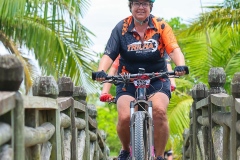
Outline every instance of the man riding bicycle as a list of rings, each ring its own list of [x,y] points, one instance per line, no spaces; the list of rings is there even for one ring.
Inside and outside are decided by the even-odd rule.
[[[185,64],[185,60],[170,26],[164,21],[150,14],[155,0],[129,0],[129,8],[132,15],[119,22],[112,31],[111,35],[106,46],[104,54],[100,61],[98,69],[99,73],[96,75],[96,79],[100,81],[104,80],[107,75],[105,72],[107,71],[113,62],[118,56],[120,54],[118,73],[138,73],[138,68],[144,68],[147,73],[163,71],[167,71],[166,63],[164,59],[164,49],[176,65],[175,71],[176,75],[180,76],[185,74],[184,68]],[[153,105],[154,135],[155,154],[158,160],[163,160],[165,146],[167,142],[169,134],[169,130],[166,112],[171,97],[170,86],[170,82],[168,78],[164,79],[155,79],[151,81],[151,87],[146,91],[149,96],[148,100],[152,101]],[[122,149],[118,158],[120,160],[124,160],[128,159],[130,152],[129,153],[130,133],[129,127],[130,119],[130,110],[129,106],[130,102],[134,100],[136,88],[130,83],[126,88],[126,90],[122,90],[124,84],[118,84],[116,87],[116,97],[118,116],[117,132],[122,144]]]
[[[112,84],[110,83],[104,83],[103,86],[102,91],[100,97],[100,101],[105,102],[111,102],[113,99],[114,98],[109,92]],[[115,60],[110,68],[108,72],[108,76],[113,75],[117,75],[117,73],[119,65],[119,61],[120,55]],[[167,54],[168,53],[164,52],[164,58],[166,61],[167,65],[167,69],[168,71],[172,71],[172,67],[170,63],[171,59]],[[176,89],[176,85],[175,78],[170,78],[170,91],[172,92]]]

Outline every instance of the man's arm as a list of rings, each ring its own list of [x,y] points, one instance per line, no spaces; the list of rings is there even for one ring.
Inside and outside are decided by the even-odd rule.
[[[105,55],[104,54],[99,63],[98,71],[102,71],[103,70],[105,72],[108,70],[111,65],[113,61],[109,56]]]
[[[101,94],[108,93],[109,93],[110,89],[112,84],[110,83],[104,83],[103,86]],[[117,73],[117,69],[112,66],[111,67],[108,73],[108,75],[112,76],[110,75],[116,75]]]
[[[185,60],[183,54],[184,53],[182,53],[180,48],[175,48],[169,55],[171,59],[172,59],[176,66],[177,69],[177,66],[179,70],[179,68],[178,66],[185,66]],[[185,74],[186,72],[181,70],[183,69],[180,67],[180,71],[181,69],[180,73],[179,71],[175,71],[175,74],[179,76],[181,76]]]
[[[182,53],[180,48],[175,48],[169,55],[170,57],[176,65],[177,66],[184,66],[185,64],[185,60],[183,54],[184,53]]]

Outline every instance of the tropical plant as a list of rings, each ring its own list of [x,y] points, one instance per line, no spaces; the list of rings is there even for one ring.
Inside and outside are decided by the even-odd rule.
[[[239,6],[240,2],[232,0],[233,1],[226,0],[218,6],[213,6],[207,7],[213,9],[211,12],[207,12],[203,14],[197,19],[193,23],[188,29],[181,33],[178,37],[184,47],[183,49],[187,63],[190,67],[191,72],[191,76],[194,77],[195,82],[202,82],[208,86],[208,72],[211,67],[221,67],[225,70],[227,77],[227,81],[225,85],[225,89],[229,92],[230,88],[230,83],[234,73],[239,71],[240,55],[240,39],[239,20],[240,18],[238,13],[240,12]],[[226,15],[223,13],[228,13]]]
[[[121,147],[120,140],[119,140],[116,128],[117,122],[117,116],[116,105],[112,104],[110,104],[106,107],[98,107],[98,115],[97,119],[98,123],[99,123],[98,128],[103,130],[107,132],[107,137],[106,142],[109,147],[112,154],[117,154],[119,151]]]
[[[207,12],[202,14],[196,19],[193,22],[187,29],[183,30],[178,34],[177,38],[180,43],[182,50],[185,55],[186,63],[190,69],[190,80],[195,83],[203,82],[204,84],[208,85],[208,73],[211,67],[221,67],[225,70],[227,77],[225,87],[228,93],[230,90],[230,83],[234,73],[239,71],[240,55],[240,46],[239,23],[239,1],[233,0],[225,0],[224,2],[216,6],[209,6],[205,8],[211,9]],[[170,134],[173,135],[174,143],[178,141],[175,137],[180,138],[174,134]],[[174,95],[171,101],[174,102]]]
[[[11,50],[11,52],[20,58],[24,64],[25,76],[27,78],[26,83],[27,88],[31,87],[32,81],[26,59],[23,59],[18,49],[23,46],[27,47],[27,51],[32,51],[40,66],[43,72],[48,75],[52,75],[56,78],[63,76],[69,76],[78,85],[84,86],[88,92],[95,92],[96,85],[87,79],[90,79],[90,72],[96,66],[89,65],[93,60],[95,53],[89,49],[91,42],[87,34],[93,34],[87,28],[82,25],[80,20],[89,6],[89,2],[86,0],[81,1],[77,0],[67,1],[69,0],[33,0],[35,1],[27,0],[0,0],[0,39],[6,47]]]

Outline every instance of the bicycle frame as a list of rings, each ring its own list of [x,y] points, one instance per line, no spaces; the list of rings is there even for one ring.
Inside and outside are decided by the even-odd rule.
[[[151,101],[147,101],[146,90],[146,86],[144,85],[141,87],[137,87],[136,92],[137,92],[136,99],[136,100],[130,102],[130,140],[130,148],[131,156],[132,160],[136,159],[135,158],[135,152],[133,151],[135,147],[135,137],[136,135],[134,133],[135,117],[133,117],[133,114],[136,112],[135,109],[137,106],[137,111],[143,112],[145,115],[145,120],[144,124],[145,130],[148,134],[145,135],[147,140],[146,139],[147,144],[145,143],[145,147],[144,148],[147,153],[144,156],[149,159],[154,159],[154,147],[153,132],[153,128],[152,109],[152,103]],[[140,68],[139,71],[140,74],[144,74],[144,72],[145,70]]]
[[[135,100],[130,102],[130,150],[131,160],[154,160],[155,157],[153,131],[154,133],[153,115],[152,102],[147,100],[146,89],[150,83],[151,78],[158,78],[162,77],[175,78],[177,77],[173,71],[169,72],[151,73],[145,73],[145,69],[139,67],[139,74],[126,74],[113,76],[109,76],[105,77],[105,81],[102,83],[110,83],[117,84],[122,83],[124,84],[123,88],[124,90],[126,84],[133,82],[131,78],[135,78],[134,84],[136,88],[136,95]],[[96,81],[96,76],[97,72],[92,72],[92,79]],[[189,72],[188,68],[186,65],[184,69],[187,75]],[[137,106],[137,111],[136,109]]]

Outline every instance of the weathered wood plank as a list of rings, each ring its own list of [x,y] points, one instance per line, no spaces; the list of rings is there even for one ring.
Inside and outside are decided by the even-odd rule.
[[[51,155],[52,149],[52,145],[48,140],[47,142],[42,144],[40,158],[42,160],[49,160]]]
[[[102,136],[102,135],[98,129],[97,131],[98,141],[99,147],[104,148],[105,146],[104,147],[105,143],[105,142]]]
[[[13,160],[14,156],[13,158],[13,150],[9,144],[4,144],[6,145],[0,146],[0,160]]]
[[[189,129],[185,129],[187,130],[184,130],[184,143],[183,143],[185,147],[189,146],[190,145],[189,140],[190,134]]]
[[[48,111],[48,122],[49,122],[54,126],[55,130],[54,134],[51,137],[49,141],[51,142],[52,146],[52,150],[50,159],[53,160],[57,160],[62,159],[61,150],[61,141],[60,124],[60,110],[58,109],[56,110],[54,110]]]
[[[77,143],[78,151],[77,156],[78,154],[78,160],[83,160],[84,153],[85,149],[86,141],[85,143],[86,139],[86,135],[85,130],[80,130],[82,131],[79,131],[77,139]]]
[[[211,104],[212,103],[218,106],[223,107],[233,106],[232,100],[232,96],[224,93],[220,93],[216,94],[211,94],[210,96],[211,100]]]
[[[50,123],[47,122],[43,124],[39,127],[35,128],[27,127],[25,127],[25,147],[29,147],[34,145],[39,144],[46,142],[51,138],[55,131],[55,127]]]
[[[97,139],[97,134],[91,131],[89,131],[90,141],[96,141]]]
[[[98,143],[97,142],[97,147],[99,154],[99,159],[104,159],[104,156],[102,151]]]
[[[212,118],[214,122],[222,126],[227,125],[229,127],[231,127],[231,113],[229,112],[225,113],[225,112],[216,111],[218,112],[214,112],[212,115]]]
[[[68,108],[73,105],[72,102],[72,97],[60,97],[62,98],[57,98],[57,101],[60,111],[62,111]]]
[[[70,127],[71,125],[71,118],[67,115],[63,113],[60,113],[60,119],[61,123],[60,121],[61,127],[66,128]]]
[[[7,142],[11,139],[11,134],[8,133],[12,133],[12,129],[10,125],[9,124],[0,122],[0,136],[1,134],[0,139],[0,146]]]
[[[235,107],[236,111],[240,114],[240,98],[235,98]]]
[[[74,107],[77,111],[78,112],[85,112],[86,110],[86,105],[84,105],[84,104],[74,100]]]
[[[239,135],[240,133],[240,121],[239,119],[236,123],[236,130]]]
[[[89,115],[88,119],[89,125],[89,129],[96,129],[97,128],[97,124],[96,121],[94,121]]]
[[[81,130],[85,128],[86,126],[86,121],[84,119],[75,117],[76,127],[77,129]]]
[[[34,96],[23,96],[24,104],[24,108],[33,109],[45,110],[50,109],[58,109],[58,104],[56,99],[46,97]]]
[[[201,109],[201,108],[206,106],[209,105],[210,101],[210,97],[209,96],[201,100],[196,103],[196,109]]]
[[[72,136],[71,147],[71,160],[77,160],[77,155],[78,151],[76,150],[78,150],[77,145],[77,131],[78,133],[76,126],[75,117],[77,114],[75,108],[75,104],[77,103],[74,103],[74,99],[72,99],[72,104],[74,104],[70,107],[71,119],[71,132]]]
[[[210,126],[209,121],[209,117],[202,116],[198,116],[197,120],[198,122],[199,123],[204,126]]]
[[[63,135],[64,133],[63,137],[64,135],[63,144],[63,153],[64,151],[63,159],[66,160],[70,160],[71,158],[71,145],[72,137],[71,130],[69,129],[65,129]]]
[[[12,137],[13,135],[12,147],[13,145],[14,160],[20,160],[24,159],[25,155],[24,148],[24,113],[23,100],[22,95],[18,92],[16,92],[15,97],[15,99],[16,107],[13,109],[11,117],[11,123],[13,131]]]
[[[11,110],[15,107],[15,92],[0,92],[0,116],[6,113]]]

